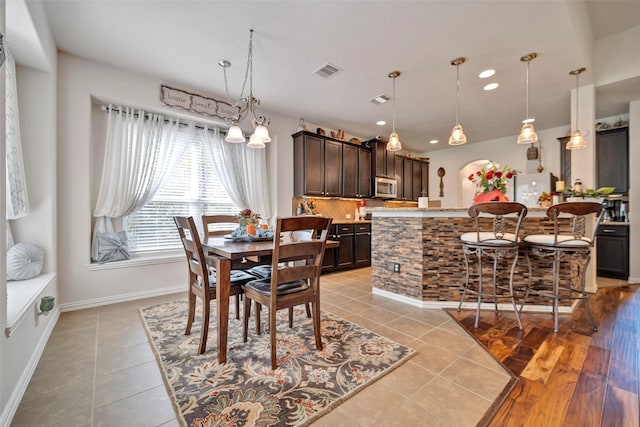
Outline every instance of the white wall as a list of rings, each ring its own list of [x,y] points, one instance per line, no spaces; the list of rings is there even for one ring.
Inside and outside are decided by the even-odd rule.
[[[6,264],[6,251],[4,243],[0,245],[0,325],[5,325],[7,321]],[[5,227],[6,221],[6,162],[2,161],[0,167],[0,242],[6,242],[6,237]],[[0,369],[0,413],[3,414],[6,407],[6,403],[11,392],[5,385],[5,374],[3,369]],[[6,156],[6,120],[0,120],[0,158],[4,159]],[[5,34],[5,0],[0,0],[0,33]],[[3,336],[0,340],[0,367],[5,367],[5,354],[6,340]],[[5,78],[0,78],[0,100],[4,100],[5,98]],[[6,117],[5,112],[5,101],[0,101],[0,113],[0,117]],[[4,75],[6,66],[4,63],[0,68],[0,75]],[[4,416],[0,416],[0,425],[3,417]]]
[[[441,200],[443,207],[459,207],[461,194],[461,183],[459,179],[459,172],[467,163],[478,160],[487,159],[494,161],[503,167],[508,166],[520,172],[536,172],[537,161],[527,161],[526,152],[530,145],[520,145],[516,143],[517,135],[487,141],[467,144],[462,146],[445,148],[427,153],[430,160],[429,190],[430,200]],[[550,172],[559,177],[560,170],[559,157],[559,142],[557,138],[566,136],[568,132],[568,126],[541,130],[536,129],[539,138],[542,142],[542,164],[545,172]],[[443,167],[446,172],[444,179],[444,197],[439,198],[439,178],[436,173],[439,167]]]
[[[638,40],[640,40],[640,25],[613,35],[600,39],[595,42],[595,50],[593,67],[595,76],[594,80],[595,86],[600,86],[637,77],[640,76],[640,49],[638,49]]]

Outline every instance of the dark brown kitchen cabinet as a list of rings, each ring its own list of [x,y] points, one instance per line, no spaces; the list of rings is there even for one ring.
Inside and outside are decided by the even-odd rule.
[[[342,143],[326,139],[320,136],[300,132],[294,135],[294,196],[342,196]]]
[[[430,196],[429,195],[429,163],[427,162],[420,162],[421,168],[421,184],[422,188],[421,192],[421,196],[426,197]]]
[[[335,254],[336,248],[327,248],[324,253],[323,260],[323,264],[321,270],[322,273],[326,273],[331,272],[335,270]],[[330,235],[329,239],[333,240]]]
[[[354,263],[354,224],[337,224],[335,227],[335,238],[332,240],[337,240],[340,242],[340,246],[336,250],[336,260],[335,264],[337,269],[349,267],[352,267]]]
[[[394,163],[395,174],[394,177],[396,179],[397,191],[397,200],[404,200],[403,173],[403,158],[399,156],[395,156]]]
[[[615,193],[628,193],[629,189],[629,160],[628,127],[618,128],[600,131],[596,132],[596,177],[597,187],[615,187]]]
[[[387,142],[380,139],[375,139],[365,142],[365,146],[372,148],[375,158],[373,163],[374,169],[371,174],[378,177],[394,178],[395,174],[395,153],[391,151],[387,151],[386,148]]]
[[[625,225],[600,225],[597,232],[596,243],[596,250],[597,272],[598,276],[628,280],[629,272],[629,227]]]
[[[354,267],[365,267],[371,265],[371,226],[370,222],[365,224],[355,224],[354,251]]]
[[[409,158],[403,158],[403,176],[402,180],[403,190],[403,200],[412,200],[413,196],[413,160]]]
[[[372,191],[371,162],[371,151],[367,149],[345,144],[343,146],[343,197],[366,198],[371,197]]]
[[[343,172],[342,156],[343,144],[339,142],[329,140],[325,140],[325,159],[324,163],[325,173],[325,196],[342,196],[342,170]]]
[[[368,198],[372,196],[372,172],[371,163],[372,155],[371,150],[364,148],[358,148],[358,193],[355,197]]]
[[[359,182],[358,171],[359,149],[355,146],[343,145],[343,197],[358,197],[358,186]]]

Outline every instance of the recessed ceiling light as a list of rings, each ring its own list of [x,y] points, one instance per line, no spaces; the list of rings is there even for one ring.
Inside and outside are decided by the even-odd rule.
[[[439,140],[435,139],[433,139],[428,142],[431,144],[435,144],[439,143]]]
[[[479,78],[483,79],[491,77],[495,75],[496,73],[497,72],[493,69],[488,69],[483,71],[479,74]]]
[[[535,122],[535,118],[530,118],[523,120],[522,123],[531,123]]]
[[[494,90],[499,87],[499,83],[492,83],[485,85],[483,89],[486,91],[489,91]]]
[[[381,126],[386,125],[386,121],[382,120],[380,120],[376,122],[376,125]]]

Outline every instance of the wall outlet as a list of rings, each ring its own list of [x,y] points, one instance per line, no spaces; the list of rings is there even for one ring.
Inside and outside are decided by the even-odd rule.
[[[400,272],[400,263],[393,263],[393,272],[398,273]]]

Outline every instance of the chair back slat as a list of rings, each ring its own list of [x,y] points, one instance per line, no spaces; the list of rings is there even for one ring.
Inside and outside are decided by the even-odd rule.
[[[233,215],[203,215],[202,218],[204,234],[204,240],[213,236],[219,236],[228,234],[234,231],[238,227],[239,221],[237,217]]]
[[[558,244],[558,236],[562,234],[561,228],[559,220],[563,215],[569,215],[571,219],[570,233],[575,241],[584,241],[585,236],[589,240],[592,247],[595,240],[597,229],[604,213],[602,204],[594,202],[566,202],[553,205],[547,209],[546,215],[554,221],[554,245]],[[593,215],[594,219],[590,232],[587,233],[586,218]],[[564,240],[562,244],[569,245],[571,241]]]
[[[486,202],[472,205],[468,210],[468,214],[474,221],[477,243],[497,244],[501,241],[510,240],[505,238],[506,235],[513,234],[515,242],[518,242],[521,224],[524,217],[526,217],[528,210],[526,206],[517,202]],[[492,229],[488,230],[481,225],[480,217],[492,217]]]
[[[210,295],[208,269],[205,256],[193,217],[180,217],[176,216],[174,218],[183,246],[187,260],[190,276],[190,286],[194,285],[202,288],[205,296],[209,299]]]

